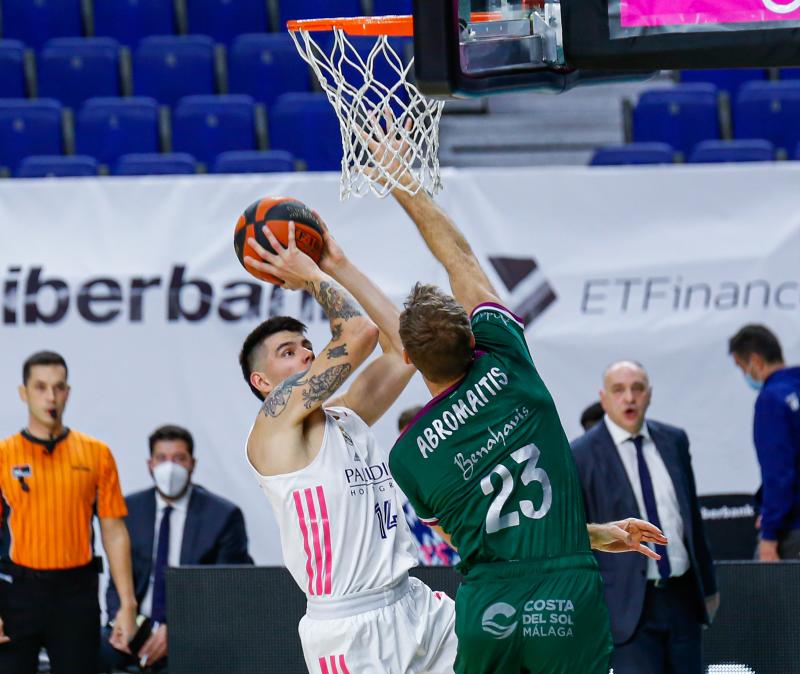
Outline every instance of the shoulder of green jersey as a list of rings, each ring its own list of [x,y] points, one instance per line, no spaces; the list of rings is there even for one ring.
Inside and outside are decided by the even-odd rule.
[[[520,328],[524,330],[525,326],[523,319],[502,305],[492,302],[488,302],[477,305],[473,310],[470,319],[473,320],[482,313],[489,312],[494,314],[498,314],[503,317],[505,321],[510,321],[517,325]]]

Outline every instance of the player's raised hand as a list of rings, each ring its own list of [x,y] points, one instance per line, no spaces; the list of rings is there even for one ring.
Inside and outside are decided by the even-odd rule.
[[[253,238],[248,238],[248,243],[261,259],[255,259],[249,256],[245,256],[244,261],[248,266],[276,277],[283,281],[283,287],[294,290],[305,289],[307,283],[320,279],[322,271],[314,261],[297,247],[295,237],[295,222],[289,221],[288,228],[287,246],[283,247],[267,225],[263,227],[263,233],[276,253],[272,253],[263,247]]]
[[[336,270],[346,263],[347,259],[341,247],[332,235],[331,235],[326,223],[316,214],[323,231],[324,248],[319,263],[319,267],[325,272],[335,277]]]
[[[667,540],[659,528],[646,521],[634,518],[627,519],[603,524],[593,524],[588,526],[592,548],[596,550],[613,553],[630,552],[637,552],[655,560],[660,559],[660,555],[652,550],[647,544],[651,543],[661,545],[667,545]]]
[[[384,185],[389,182],[389,177],[395,182],[414,191],[415,178],[409,169],[412,159],[412,148],[409,139],[413,126],[413,121],[409,115],[402,127],[397,127],[392,109],[387,107],[382,116],[383,124],[376,113],[369,114],[365,127],[358,130],[364,143],[367,147],[371,156],[371,161],[366,164],[365,172],[369,179]]]

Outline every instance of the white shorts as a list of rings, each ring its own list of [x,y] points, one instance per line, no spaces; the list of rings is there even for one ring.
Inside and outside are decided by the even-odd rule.
[[[433,591],[418,579],[411,578],[402,587],[402,595],[380,607],[344,617],[321,617],[309,607],[309,613],[300,620],[299,631],[305,659],[310,674],[453,674],[457,642],[455,634],[455,604],[445,593]]]

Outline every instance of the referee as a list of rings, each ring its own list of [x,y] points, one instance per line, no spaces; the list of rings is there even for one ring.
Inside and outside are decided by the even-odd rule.
[[[19,387],[19,395],[28,408],[28,425],[21,432],[0,441],[0,487],[2,518],[0,533],[0,674],[36,674],[41,646],[47,649],[53,674],[84,674],[95,671],[99,645],[98,560],[93,557],[92,521],[95,511],[99,517],[102,540],[110,565],[110,571],[122,600],[110,641],[117,648],[124,651],[135,630],[136,608],[132,579],[129,536],[122,518],[127,514],[113,457],[107,445],[63,425],[62,417],[69,394],[66,361],[57,353],[44,351],[33,354],[23,364],[23,385]]]

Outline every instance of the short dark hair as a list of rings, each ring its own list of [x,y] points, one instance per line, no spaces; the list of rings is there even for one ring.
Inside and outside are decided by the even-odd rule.
[[[59,354],[55,352],[46,350],[34,353],[25,360],[22,370],[22,376],[23,384],[27,384],[32,367],[42,365],[58,365],[63,366],[68,375],[68,369],[65,359]]]
[[[398,430],[401,432],[410,424],[423,407],[420,404],[406,409],[401,413],[398,419]]]
[[[729,341],[729,353],[745,358],[754,353],[759,355],[768,363],[782,363],[784,359],[780,343],[775,334],[764,325],[756,324],[749,324],[742,327]]]
[[[193,438],[190,432],[186,429],[180,426],[167,424],[159,427],[148,437],[150,453],[152,457],[156,442],[166,440],[180,440],[186,443],[189,454],[193,457],[194,443]]]
[[[399,321],[399,332],[403,346],[415,367],[430,381],[436,383],[449,383],[465,373],[474,357],[472,345],[473,335],[469,317],[464,307],[453,298],[434,285],[417,283],[405,301]]]
[[[307,325],[296,319],[288,316],[275,316],[261,323],[246,337],[239,355],[239,361],[244,378],[253,393],[260,400],[264,400],[264,396],[250,382],[250,376],[255,366],[255,353],[264,341],[273,334],[284,331],[306,334]]]
[[[580,423],[585,432],[597,423],[603,419],[605,413],[600,402],[596,401],[584,409],[580,417]]]

